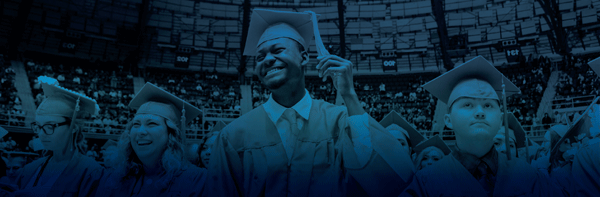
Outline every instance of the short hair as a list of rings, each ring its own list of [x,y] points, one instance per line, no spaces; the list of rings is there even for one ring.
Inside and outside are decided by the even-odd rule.
[[[306,52],[306,51],[303,45],[297,41],[292,39],[289,40],[293,40],[296,44],[297,48],[300,53]]]

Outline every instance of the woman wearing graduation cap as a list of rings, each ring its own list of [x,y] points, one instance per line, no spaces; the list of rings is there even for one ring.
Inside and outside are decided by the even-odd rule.
[[[414,147],[425,139],[418,131],[399,114],[394,111],[389,112],[380,122],[381,125],[386,128],[386,130],[400,142],[402,150],[405,150],[408,155],[412,155]]]
[[[451,153],[450,149],[440,137],[437,135],[429,139],[420,143],[413,149],[417,155],[415,162],[416,169],[419,170],[432,165],[436,162],[442,159],[447,155]]]
[[[35,120],[31,126],[34,132],[38,134],[45,149],[50,151],[50,155],[36,160],[29,164],[25,165],[16,181],[20,190],[13,193],[14,195],[37,196],[88,196],[94,193],[104,169],[94,159],[82,155],[76,145],[82,139],[83,121],[80,117],[86,113],[96,114],[99,108],[94,100],[84,95],[79,94],[59,86],[57,80],[46,77],[41,77],[37,79],[42,83],[42,89],[47,97],[37,108]]]
[[[137,109],[137,113],[127,126],[119,141],[118,148],[117,168],[103,179],[97,193],[100,196],[196,196],[202,190],[206,176],[206,170],[197,167],[184,158],[184,131],[186,125],[202,112],[199,109],[150,83],[146,83],[130,103],[129,107]]]

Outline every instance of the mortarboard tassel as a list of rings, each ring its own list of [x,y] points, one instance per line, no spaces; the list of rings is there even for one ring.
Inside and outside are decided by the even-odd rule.
[[[77,114],[80,109],[80,97],[78,97],[76,101],[75,110],[74,108],[73,114],[71,119],[70,128],[71,129],[73,129],[74,123],[75,125],[75,120],[77,116]],[[78,151],[79,149],[76,142],[78,136],[77,136],[79,132],[75,132],[76,136],[73,136],[72,143],[73,141],[73,145]],[[71,146],[71,151],[73,151],[73,147],[72,148]]]
[[[505,135],[505,139],[506,155],[508,160],[511,160],[511,155],[509,143],[509,132],[508,115],[506,97],[506,91],[504,81],[504,77],[502,77],[502,93],[503,103],[504,117],[503,115],[504,121]]]
[[[330,54],[324,45],[319,31],[318,24],[317,14],[312,11],[304,11],[310,14],[312,18],[313,27],[313,31],[315,39],[315,43],[318,55],[318,59],[322,58],[322,57],[330,55]],[[336,90],[338,90],[337,83],[338,77],[339,77],[338,73],[334,73],[334,76],[332,76],[333,83]],[[342,97],[339,95],[339,91],[336,91],[336,105],[340,105],[344,102],[342,101],[344,100],[338,99]]]
[[[318,27],[318,23],[317,14],[312,11],[305,11],[310,14],[311,14],[313,26],[314,35],[315,39],[315,43],[317,51],[319,57],[330,55],[323,43],[320,35]]]
[[[74,108],[73,114],[71,120],[71,124],[70,126],[72,130],[77,114],[80,109],[80,97],[78,97],[76,101],[75,110]]]
[[[530,143],[526,132],[525,137],[525,143],[526,157],[526,161],[529,163],[531,163],[529,149],[529,143]]]
[[[182,102],[182,109],[181,124],[181,130],[182,134],[185,134],[186,133],[185,129],[186,125],[185,108],[185,102],[186,101]]]

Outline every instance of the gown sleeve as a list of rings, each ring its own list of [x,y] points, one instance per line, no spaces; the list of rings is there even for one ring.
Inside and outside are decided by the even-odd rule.
[[[202,196],[241,196],[243,193],[243,185],[242,162],[237,152],[228,139],[226,130],[218,135],[213,147],[208,169],[209,169],[206,185]]]
[[[414,173],[414,166],[408,154],[400,150],[401,144],[374,119],[366,113],[362,115],[349,117],[343,116],[340,120],[340,128],[346,128],[340,135],[339,146],[342,157],[343,168],[347,172],[347,176],[351,176],[362,188],[367,193],[371,196],[397,196],[408,184]]]
[[[574,188],[572,192],[573,196],[600,196],[600,143],[595,143],[587,145],[580,150],[576,155],[573,163],[572,170],[572,174],[574,182]]]
[[[347,118],[347,122],[350,128],[350,135],[354,146],[354,150],[356,153],[359,164],[363,166],[369,161],[372,151],[371,137],[370,137],[368,128],[369,124],[369,117],[367,113],[363,113],[365,114],[359,115],[351,116]]]

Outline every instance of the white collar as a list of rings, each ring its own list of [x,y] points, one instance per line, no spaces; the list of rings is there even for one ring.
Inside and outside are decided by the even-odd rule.
[[[276,124],[278,119],[279,119],[287,108],[274,101],[272,95],[270,95],[268,101],[263,104],[263,106],[270,119],[272,120],[274,124]],[[310,119],[309,118],[310,111],[312,104],[312,99],[310,96],[309,92],[305,89],[305,94],[303,98],[297,103],[293,106],[291,108],[295,110],[302,117],[306,120]]]

